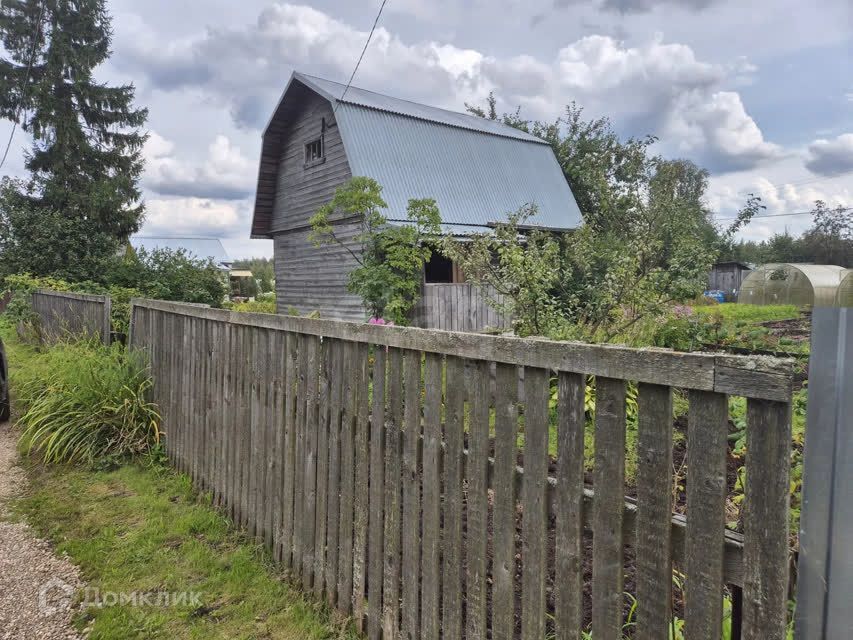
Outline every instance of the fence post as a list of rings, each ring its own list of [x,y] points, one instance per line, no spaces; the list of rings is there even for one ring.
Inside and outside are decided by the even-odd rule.
[[[809,370],[808,414],[804,459],[803,499],[799,539],[800,543],[795,636],[798,640],[830,640],[849,636],[850,595],[853,591],[853,506],[853,379],[853,308],[815,308],[813,316],[812,340]]]
[[[111,297],[107,295],[104,296],[103,315],[103,341],[104,345],[109,346],[111,342]]]
[[[126,339],[126,344],[129,349],[133,346],[134,320],[136,303],[136,299],[132,298],[130,302],[129,316],[128,325],[128,331]]]

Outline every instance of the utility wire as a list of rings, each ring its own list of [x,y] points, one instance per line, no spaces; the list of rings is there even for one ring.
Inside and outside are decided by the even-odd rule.
[[[814,215],[814,210],[808,211],[786,213],[766,214],[752,216],[751,220],[762,218],[771,218],[806,215]],[[722,218],[718,218],[716,219],[722,221],[725,220],[736,220],[738,217],[724,217]],[[853,211],[853,207],[842,207],[841,211]]]
[[[379,20],[381,16],[387,0],[383,0],[362,51],[350,77],[341,96],[338,100],[333,111],[333,115],[336,114],[337,108],[343,100],[357,72],[365,54],[376,28]]]
[[[39,15],[33,36],[33,44],[31,50],[29,59],[24,77],[24,82],[21,88],[21,95],[19,104],[15,116],[12,129],[0,164],[0,170],[5,163],[12,143],[25,101],[24,97],[29,83],[29,77],[34,59],[45,8],[45,0],[41,1]]]

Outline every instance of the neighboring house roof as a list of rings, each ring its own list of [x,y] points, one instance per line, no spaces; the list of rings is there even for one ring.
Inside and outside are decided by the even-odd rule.
[[[193,257],[204,260],[209,258],[221,268],[228,269],[232,262],[219,239],[215,238],[144,236],[137,235],[130,238],[130,244],[135,249],[143,248],[147,251],[162,249],[173,251],[182,250]]]
[[[386,214],[391,222],[404,222],[409,198],[435,198],[446,230],[461,235],[482,232],[525,204],[536,204],[539,213],[526,224],[555,229],[576,228],[581,222],[580,211],[549,144],[541,139],[499,122],[397,99],[354,87],[348,89],[342,101],[345,85],[299,73],[294,73],[265,132],[257,196],[252,227],[252,237],[268,237],[275,192],[275,169],[278,137],[286,128],[288,94],[296,82],[329,100],[333,106],[352,175],[372,177],[383,187],[382,195],[388,205]]]

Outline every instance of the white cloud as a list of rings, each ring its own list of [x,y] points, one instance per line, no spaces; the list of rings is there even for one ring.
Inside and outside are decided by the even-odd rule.
[[[246,203],[226,202],[200,198],[181,198],[159,199],[146,199],[146,216],[142,232],[148,235],[179,235],[224,237],[235,236],[246,228],[249,213]]]
[[[708,205],[721,219],[731,217],[743,206],[750,193],[761,198],[761,202],[766,208],[761,214],[775,217],[757,218],[740,233],[740,238],[761,240],[786,230],[798,235],[811,226],[812,217],[808,215],[782,215],[812,211],[816,200],[822,200],[832,207],[853,205],[853,189],[848,181],[842,179],[817,179],[802,181],[803,169],[800,156],[790,155],[766,168],[711,177],[707,199]],[[730,224],[727,219],[720,224]]]
[[[808,148],[808,156],[805,164],[808,169],[817,174],[824,175],[832,175],[844,172],[853,171],[853,133],[848,133],[837,136],[834,140],[821,139],[815,140]]]
[[[567,44],[549,61],[526,55],[499,57],[445,43],[426,41],[407,43],[381,26],[376,32],[359,71],[355,84],[402,97],[459,110],[465,102],[481,102],[491,90],[502,100],[501,107],[509,111],[520,105],[525,116],[551,120],[561,113],[567,101],[576,100],[594,115],[608,115],[630,132],[659,134],[669,150],[686,153],[722,172],[756,165],[779,156],[779,148],[766,140],[736,93],[725,89],[727,82],[743,83],[756,69],[740,56],[725,65],[700,61],[689,45],[664,42],[660,35],[634,47],[607,36],[588,36]],[[292,69],[302,69],[341,81],[349,77],[353,60],[359,56],[367,34],[309,6],[281,3],[262,10],[255,24],[211,31],[192,40],[161,47],[145,34],[136,39],[135,49],[118,60],[129,70],[143,72],[155,86],[166,91],[178,88],[202,90],[211,100],[228,107],[237,126],[257,129],[264,125]]]
[[[208,155],[203,163],[197,165],[180,160],[175,155],[175,144],[152,131],[143,151],[146,162],[146,167],[143,183],[150,190],[160,195],[181,196],[234,200],[246,199],[253,191],[257,169],[225,135],[217,135],[208,148]]]

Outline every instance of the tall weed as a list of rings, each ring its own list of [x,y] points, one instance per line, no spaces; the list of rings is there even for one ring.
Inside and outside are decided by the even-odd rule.
[[[25,453],[39,453],[46,462],[93,463],[102,459],[128,457],[146,453],[159,442],[159,415],[157,406],[145,399],[153,383],[140,353],[126,351],[119,345],[108,347],[92,342],[59,343],[37,356],[38,365],[19,371],[14,380],[17,401],[23,412],[19,420],[23,433],[20,442]]]

